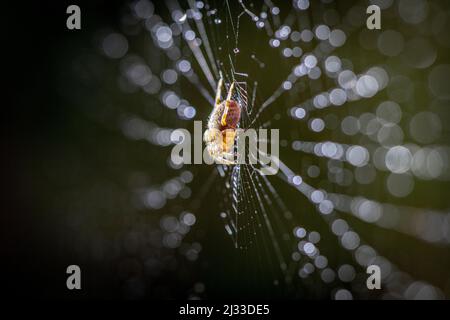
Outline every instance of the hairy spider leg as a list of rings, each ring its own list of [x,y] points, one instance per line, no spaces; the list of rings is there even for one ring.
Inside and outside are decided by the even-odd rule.
[[[221,94],[223,84],[223,80],[222,76],[221,76],[218,82],[218,84],[216,92],[215,103],[215,107],[216,107],[220,104]]]
[[[227,159],[223,157],[218,157],[216,158],[219,163],[227,165],[234,165],[235,163],[236,162]]]
[[[236,136],[236,131],[232,129],[227,129],[223,131],[222,132],[222,150],[226,153],[231,153],[233,149],[234,145],[234,141]]]
[[[223,113],[221,121],[222,126],[226,126],[226,120],[232,96],[234,90],[235,82],[233,81],[228,92],[228,95],[226,100],[224,113]]]

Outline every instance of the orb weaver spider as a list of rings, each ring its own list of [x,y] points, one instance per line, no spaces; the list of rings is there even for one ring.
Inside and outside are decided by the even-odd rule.
[[[235,88],[235,81],[232,82],[228,91],[226,100],[221,102],[221,93],[223,85],[223,78],[221,74],[216,91],[215,104],[208,120],[207,129],[204,134],[204,139],[209,155],[218,163],[227,165],[231,165],[235,164],[233,148],[239,122],[241,115],[241,106],[239,102],[231,99]]]

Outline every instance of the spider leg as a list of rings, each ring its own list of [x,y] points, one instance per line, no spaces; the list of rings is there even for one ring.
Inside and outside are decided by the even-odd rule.
[[[233,81],[228,92],[227,98],[226,100],[224,112],[222,116],[221,121],[222,126],[226,126],[226,120],[229,108],[229,105],[231,100],[235,85],[235,82]]]
[[[218,85],[216,91],[215,103],[215,107],[217,107],[220,103],[221,93],[223,84],[223,80],[222,73],[220,73],[220,78],[218,82]]]
[[[221,164],[230,165],[234,165],[236,164],[234,160],[230,160],[224,157],[225,156],[219,156],[221,157],[216,157],[217,162]]]

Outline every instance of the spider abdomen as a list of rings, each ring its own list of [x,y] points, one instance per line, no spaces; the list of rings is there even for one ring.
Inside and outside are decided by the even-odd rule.
[[[239,105],[236,101],[232,100],[231,100],[227,102],[229,103],[229,105],[228,114],[227,112],[226,120],[226,124],[224,125],[220,124],[220,130],[232,129],[236,129],[240,121],[241,109]],[[225,103],[226,105],[227,101],[224,101],[223,103],[222,101],[223,107],[219,109],[221,109],[223,114],[225,107]]]

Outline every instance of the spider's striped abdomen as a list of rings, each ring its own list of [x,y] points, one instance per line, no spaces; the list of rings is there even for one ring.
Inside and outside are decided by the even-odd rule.
[[[241,113],[241,109],[239,105],[236,101],[232,100],[228,101],[229,105],[228,114],[227,112],[226,121],[226,125],[222,125],[220,122],[220,126],[219,128],[222,132],[222,130],[231,129],[236,129],[239,123]],[[225,103],[226,105],[227,101],[223,101],[221,105],[223,104],[222,114],[223,114],[225,107]]]

